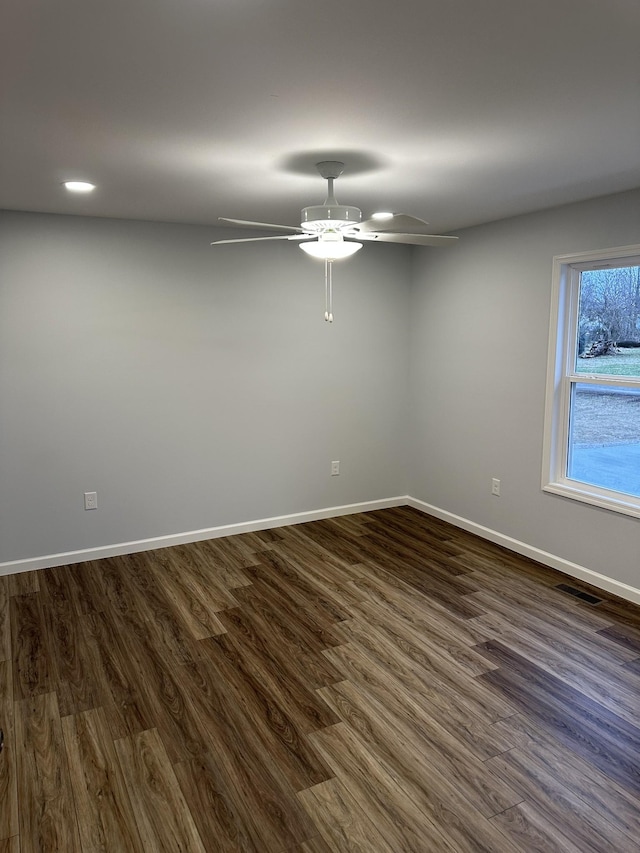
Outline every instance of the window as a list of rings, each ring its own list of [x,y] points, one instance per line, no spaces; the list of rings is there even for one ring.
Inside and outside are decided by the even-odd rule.
[[[554,258],[552,310],[550,333],[542,489],[640,517],[640,245],[615,249]]]

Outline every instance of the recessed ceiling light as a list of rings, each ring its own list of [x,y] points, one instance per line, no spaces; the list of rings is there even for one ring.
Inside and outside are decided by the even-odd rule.
[[[63,185],[64,185],[67,190],[74,192],[82,193],[86,193],[90,192],[95,189],[95,185],[91,183],[82,181],[65,181]]]
[[[380,211],[372,214],[372,218],[378,220],[384,220],[388,219],[393,218],[394,214],[391,212],[384,211]]]

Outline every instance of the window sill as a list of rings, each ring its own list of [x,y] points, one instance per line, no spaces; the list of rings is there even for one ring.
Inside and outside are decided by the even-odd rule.
[[[587,484],[569,480],[562,480],[548,483],[542,487],[544,491],[589,504],[608,510],[635,517],[640,517],[640,500],[630,496],[622,496],[618,493]]]

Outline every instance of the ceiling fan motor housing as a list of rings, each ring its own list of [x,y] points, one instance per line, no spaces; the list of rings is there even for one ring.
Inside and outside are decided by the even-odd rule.
[[[362,218],[362,214],[359,208],[352,206],[326,204],[306,207],[301,211],[301,226],[305,231],[322,232],[326,230],[339,229],[346,226],[358,224]]]

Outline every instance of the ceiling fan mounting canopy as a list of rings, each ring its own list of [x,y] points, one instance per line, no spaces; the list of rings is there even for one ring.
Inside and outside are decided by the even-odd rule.
[[[316,163],[316,168],[323,179],[337,179],[343,173],[345,166],[344,162],[327,160]]]
[[[328,193],[324,204],[305,207],[301,212],[301,226],[304,231],[312,234],[335,230],[340,230],[346,227],[356,225],[362,221],[362,211],[355,206],[339,205],[334,195],[334,180],[340,176],[344,169],[344,163],[337,161],[321,161],[315,165],[320,175],[328,181]]]

